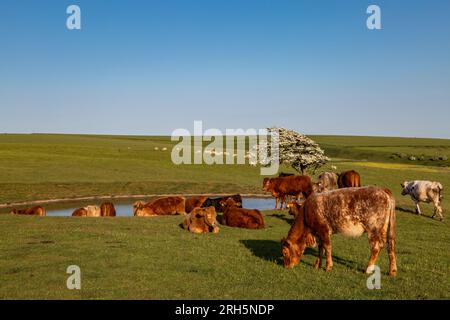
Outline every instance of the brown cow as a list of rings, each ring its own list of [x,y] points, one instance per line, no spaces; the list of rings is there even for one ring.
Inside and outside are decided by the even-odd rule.
[[[272,196],[276,198],[276,202],[275,209],[277,209],[280,198],[281,200],[280,210],[283,208],[283,202],[286,206],[286,196],[290,195],[296,197],[298,200],[302,194],[306,199],[313,191],[313,185],[310,176],[301,176],[297,175],[295,176],[291,176],[271,178],[264,178],[263,183],[263,190],[267,191],[272,193]]]
[[[225,201],[222,201],[223,211],[222,220],[222,224],[232,227],[235,227],[251,229],[264,229],[264,220],[259,210],[253,209],[249,209],[239,208],[236,202],[230,198]]]
[[[208,198],[203,202],[202,207],[206,207],[213,206],[215,207],[216,212],[222,212],[223,207],[221,203],[226,201],[228,198],[232,198],[237,204],[238,207],[242,207],[242,198],[240,194],[235,194],[235,195],[213,198]]]
[[[32,208],[19,209],[13,208],[11,212],[11,214],[18,215],[29,215],[42,216],[46,216],[46,212],[44,208],[41,206],[30,207]]]
[[[133,206],[134,212],[134,216],[148,216],[169,215],[186,214],[185,209],[185,197],[174,196],[172,197],[167,197],[159,198],[148,203],[145,203],[140,201],[136,202]]]
[[[193,209],[190,213],[186,215],[183,224],[183,228],[188,230],[194,233],[208,233],[210,232],[215,233],[219,233],[219,228],[217,224],[217,215],[214,207],[211,206],[206,208],[201,208],[197,207]]]
[[[207,200],[208,197],[204,196],[195,196],[187,199],[186,198],[185,205],[185,209],[186,213],[190,213],[193,209],[198,207],[202,207],[203,203]]]
[[[366,272],[370,272],[376,262],[381,248],[387,244],[390,264],[389,275],[395,276],[397,271],[395,252],[396,221],[395,208],[395,200],[390,190],[377,187],[365,187],[361,188],[349,188],[313,194],[302,204],[293,203],[291,209],[296,217],[287,238],[282,239],[282,251],[285,268],[291,268],[299,263],[306,245],[306,239],[312,234],[319,240],[319,254],[315,264],[315,268],[320,268],[324,249],[326,253],[326,271],[330,271],[332,267],[331,241],[330,235],[339,233],[356,238],[367,231],[371,250],[371,255]]]
[[[104,217],[112,217],[116,216],[116,211],[114,206],[113,203],[109,202],[104,202],[100,204],[101,216]]]
[[[341,173],[338,177],[338,187],[340,188],[361,187],[361,179],[359,173],[353,170],[349,170],[351,171],[346,171]]]

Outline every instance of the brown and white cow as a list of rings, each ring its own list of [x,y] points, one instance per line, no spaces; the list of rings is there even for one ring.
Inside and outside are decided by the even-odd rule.
[[[263,178],[263,190],[267,191],[272,193],[272,196],[276,198],[276,202],[275,209],[278,209],[278,204],[281,198],[280,210],[283,208],[283,202],[286,206],[286,196],[293,196],[297,198],[297,200],[302,196],[306,199],[313,191],[313,185],[310,177],[306,176],[294,175],[296,176],[291,176],[271,178]]]
[[[217,215],[214,207],[210,206],[206,208],[195,207],[191,212],[186,215],[183,224],[183,228],[191,232],[196,233],[208,233],[210,232],[215,233],[219,233],[219,228],[217,224]]]
[[[359,173],[353,170],[349,170],[349,171],[342,172],[338,177],[338,187],[340,188],[361,187],[361,179]]]
[[[11,210],[11,214],[18,215],[27,215],[42,216],[46,216],[46,212],[44,208],[41,206],[36,206],[34,207],[22,209],[18,209],[14,208]]]
[[[145,203],[141,201],[136,202],[133,206],[134,216],[148,216],[171,215],[185,215],[185,197],[174,196],[172,197],[167,197],[159,198],[148,203]]]
[[[97,206],[93,205],[88,205],[88,206],[76,209],[72,214],[72,216],[87,217],[101,217],[101,208]]]
[[[338,177],[336,173],[330,172],[322,172],[318,177],[317,182],[313,184],[314,192],[318,192],[318,193],[336,189],[337,187],[337,183]]]
[[[235,227],[251,229],[262,229],[266,226],[264,224],[264,220],[259,210],[255,209],[246,209],[238,207],[238,204],[232,199],[230,198],[225,201],[222,201],[223,211],[222,220],[222,224],[232,227]]]
[[[443,197],[443,188],[442,184],[438,182],[428,181],[414,180],[416,181],[406,181],[401,184],[402,188],[402,195],[410,195],[416,206],[416,213],[420,215],[421,211],[419,206],[419,202],[424,202],[428,203],[432,202],[434,205],[434,212],[432,218],[437,214],[442,222],[443,216],[442,212],[441,201]]]
[[[319,254],[315,264],[315,268],[320,268],[324,249],[326,253],[326,271],[331,271],[332,266],[331,239],[331,234],[342,234],[347,236],[356,237],[361,236],[364,232],[368,233],[368,237],[371,248],[371,255],[366,272],[370,272],[375,264],[381,249],[387,244],[390,264],[389,275],[395,276],[397,272],[395,250],[396,225],[395,200],[390,190],[377,187],[365,187],[361,188],[348,188],[313,194],[302,204],[293,203],[291,209],[296,217],[287,237],[282,240],[282,251],[285,268],[291,268],[299,263],[306,245],[306,240],[312,235],[316,237],[319,243]]]
[[[185,202],[185,211],[186,213],[190,213],[193,209],[198,207],[202,207],[203,203],[207,200],[208,197],[204,196],[195,196],[193,197],[187,198]]]

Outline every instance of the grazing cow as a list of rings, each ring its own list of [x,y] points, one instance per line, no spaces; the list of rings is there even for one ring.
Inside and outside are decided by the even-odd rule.
[[[217,215],[214,207],[210,206],[206,208],[195,207],[191,212],[186,215],[183,224],[183,228],[191,232],[196,233],[208,233],[210,232],[215,233],[219,233],[219,228],[217,224]]]
[[[42,216],[46,216],[46,212],[44,208],[41,206],[30,207],[32,208],[19,209],[13,208],[11,212],[11,214],[18,215],[29,215]]]
[[[242,207],[242,198],[240,194],[236,194],[234,195],[216,198],[207,198],[203,204],[202,203],[202,207],[206,207],[213,206],[215,207],[216,212],[223,212],[223,207],[220,202],[223,202],[230,198],[234,200],[236,203],[238,207]]]
[[[88,205],[88,206],[81,208],[77,209],[73,212],[72,216],[92,217],[100,217],[101,215],[101,210],[99,206],[92,205]]]
[[[302,194],[306,199],[313,191],[313,185],[310,176],[303,176],[296,175],[292,176],[271,178],[264,178],[263,183],[263,190],[267,191],[272,193],[272,196],[276,198],[276,202],[275,209],[278,209],[278,203],[281,198],[280,210],[283,208],[283,203],[287,206],[286,200],[286,196],[294,196],[298,199]]]
[[[441,183],[437,182],[415,180],[417,181],[406,181],[400,185],[403,187],[402,195],[410,195],[416,206],[416,213],[420,215],[421,211],[419,206],[419,202],[424,202],[428,203],[432,202],[434,205],[434,212],[432,218],[437,214],[439,215],[441,221],[443,220],[443,216],[442,212],[441,201],[443,197],[443,187]]]
[[[173,196],[175,197],[167,197],[159,198],[148,203],[145,203],[140,201],[136,202],[133,206],[134,212],[134,216],[147,216],[170,215],[185,214],[185,197]]]
[[[331,190],[333,190],[337,188],[337,182],[338,178],[337,174],[336,174],[332,172],[322,172],[318,177],[318,182],[314,184],[314,191],[317,192],[325,192]]]
[[[359,173],[353,170],[349,170],[351,171],[346,171],[341,173],[338,177],[338,187],[340,188],[361,187],[361,179]]]
[[[223,206],[222,224],[232,227],[235,227],[251,229],[264,229],[264,220],[259,210],[253,209],[249,209],[239,208],[236,203],[231,197],[225,201],[222,201],[221,205]]]
[[[103,202],[100,207],[102,217],[112,217],[116,216],[116,211],[114,206],[113,203],[109,202]]]
[[[311,234],[315,236],[319,243],[319,254],[315,264],[315,268],[320,268],[324,249],[326,253],[326,271],[331,271],[332,265],[331,241],[329,236],[339,233],[353,237],[361,236],[364,232],[368,232],[368,237],[371,248],[371,256],[366,270],[368,274],[375,264],[381,248],[387,244],[390,264],[389,275],[395,276],[397,270],[395,252],[396,221],[395,208],[395,200],[390,190],[377,187],[365,187],[361,188],[349,188],[313,194],[302,204],[293,203],[291,209],[296,217],[287,237],[281,240],[285,268],[291,268],[299,263],[306,245],[306,240]]]
[[[187,199],[186,200],[185,205],[185,209],[186,213],[190,213],[193,209],[198,207],[202,207],[203,203],[206,201],[207,197],[205,196],[195,196]]]

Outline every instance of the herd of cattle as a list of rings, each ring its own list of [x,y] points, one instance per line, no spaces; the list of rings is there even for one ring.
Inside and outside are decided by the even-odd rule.
[[[277,177],[263,179],[263,190],[271,193],[276,200],[275,209],[288,208],[290,214],[294,216],[294,220],[286,238],[281,241],[283,259],[285,268],[291,268],[299,263],[305,248],[318,246],[318,257],[314,266],[320,269],[324,250],[326,254],[326,271],[330,271],[332,266],[331,242],[330,238],[332,234],[341,234],[352,237],[357,237],[367,232],[371,250],[371,254],[366,272],[369,272],[375,264],[381,249],[386,246],[390,262],[389,275],[395,276],[397,271],[395,252],[396,223],[395,200],[390,189],[374,186],[361,187],[361,177],[354,169],[337,175],[331,172],[325,172],[319,175],[317,182],[313,182],[309,176],[282,173]],[[163,197],[147,202],[138,201],[133,204],[134,216],[184,215],[183,228],[194,233],[219,233],[218,213],[222,213],[220,223],[224,226],[252,229],[263,229],[265,225],[263,216],[259,210],[242,208],[242,196],[237,194],[231,196],[212,198],[204,196],[198,196],[187,198],[180,196]],[[410,195],[416,206],[416,213],[421,214],[419,202],[430,202],[434,204],[433,218],[437,214],[442,221],[443,217],[441,202],[443,195],[443,186],[439,182],[423,181],[402,182],[402,195]],[[116,217],[116,211],[112,202],[103,202],[100,207],[92,205],[76,209],[71,216],[88,217]],[[39,205],[32,208],[12,210],[11,214],[45,216],[45,209]]]

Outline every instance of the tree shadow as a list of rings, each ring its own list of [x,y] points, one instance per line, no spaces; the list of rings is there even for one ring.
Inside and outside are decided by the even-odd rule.
[[[294,220],[294,218],[290,218],[287,216],[285,215],[287,214],[281,214],[276,213],[267,215],[269,217],[273,217],[277,218],[286,222],[290,225],[292,225],[292,224]]]
[[[279,241],[269,240],[239,240],[254,256],[270,262],[274,262],[278,265],[283,266],[283,260],[281,250],[281,244]],[[356,268],[365,271],[360,264],[354,261],[343,258],[333,255],[332,258],[334,263],[340,264],[348,268]],[[317,258],[318,254],[317,248],[306,247],[303,256],[307,255],[311,255]],[[314,263],[310,263],[306,261],[302,257],[301,263],[309,266],[314,267]],[[322,261],[322,269],[325,265],[325,254]]]

